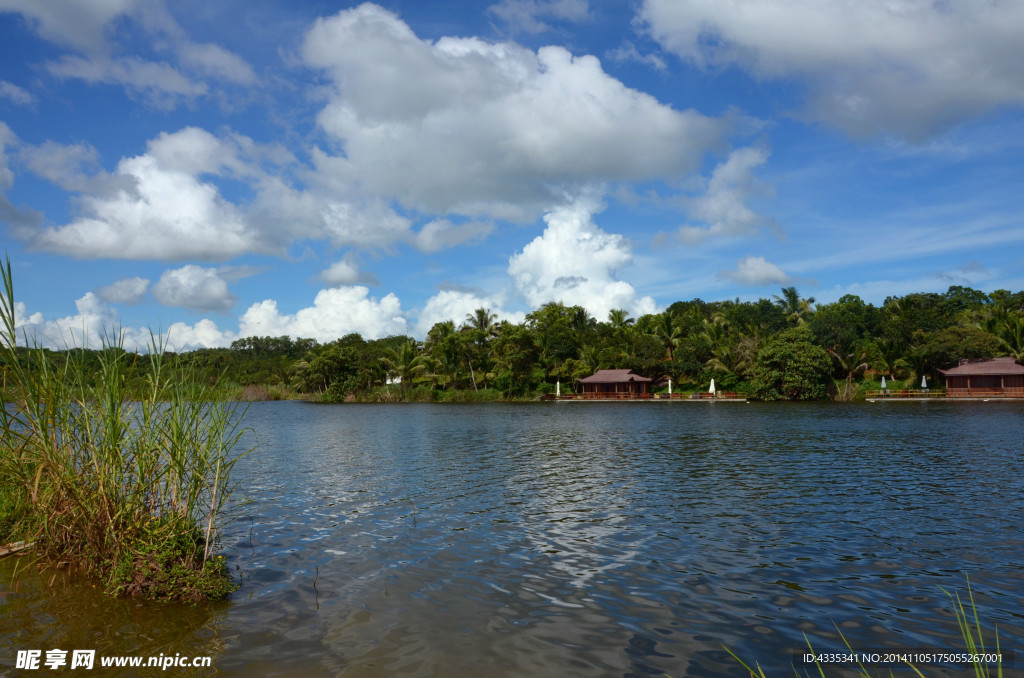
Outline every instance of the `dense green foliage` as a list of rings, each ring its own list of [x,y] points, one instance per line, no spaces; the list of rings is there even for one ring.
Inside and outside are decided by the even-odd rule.
[[[832,383],[832,364],[829,353],[813,342],[810,330],[800,327],[781,332],[765,342],[758,354],[756,364],[753,370],[754,397],[766,400],[820,400],[827,397]]]
[[[326,401],[455,401],[530,398],[555,391],[556,381],[566,393],[580,390],[578,381],[599,369],[627,368],[660,381],[664,389],[671,378],[675,392],[705,390],[713,377],[720,389],[748,392],[766,398],[855,398],[883,376],[915,387],[925,375],[931,384],[940,384],[936,370],[957,365],[958,359],[1008,355],[1024,361],[1024,292],[995,291],[990,294],[955,285],[945,293],[917,293],[888,298],[880,307],[849,294],[830,304],[817,304],[790,286],[771,298],[748,302],[675,301],[662,313],[633,318],[624,311],[614,309],[604,321],[591,317],[583,307],[549,303],[527,315],[523,323],[500,322],[488,308],[434,325],[422,342],[402,335],[368,341],[353,333],[327,343],[287,337],[250,337],[234,342],[230,348],[198,350],[165,357],[172,368],[190,370],[209,383],[222,386],[222,397],[248,400],[305,397]],[[85,351],[81,360],[98,367],[98,353]],[[828,359],[827,376],[822,377],[822,350]],[[59,364],[66,356],[55,352],[47,357]],[[789,331],[801,327],[798,342]]]

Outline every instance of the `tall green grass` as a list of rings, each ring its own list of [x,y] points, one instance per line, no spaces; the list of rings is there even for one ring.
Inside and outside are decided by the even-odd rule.
[[[204,386],[192,372],[173,370],[165,360],[161,341],[153,336],[148,356],[125,352],[118,337],[105,343],[97,367],[86,368],[83,352],[67,351],[59,362],[38,345],[27,353],[16,348],[14,288],[9,259],[2,271],[3,290],[0,296],[0,361],[3,365],[3,391],[14,400],[0,409],[0,484],[4,489],[0,543],[16,539],[35,541],[37,550],[50,559],[70,562],[101,578],[112,594],[188,600],[224,597],[234,588],[221,556],[214,556],[225,507],[232,492],[231,471],[241,455],[234,451],[242,434],[235,405],[216,398],[216,387]]]

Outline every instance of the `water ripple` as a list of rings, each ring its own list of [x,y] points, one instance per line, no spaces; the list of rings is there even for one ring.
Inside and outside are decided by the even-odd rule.
[[[983,621],[999,625],[1002,646],[1024,648],[1024,535],[1017,519],[1024,507],[1021,409],[1016,403],[966,409],[962,404],[928,403],[924,406],[579,404],[438,406],[424,405],[316,407],[298,402],[254,405],[246,416],[261,449],[240,463],[240,496],[252,499],[224,537],[230,562],[243,573],[244,587],[224,609],[209,611],[189,643],[218,643],[217,674],[389,676],[440,676],[480,673],[499,676],[744,676],[722,643],[773,673],[789,674],[790,651],[804,647],[804,633],[820,649],[840,649],[839,629],[855,647],[959,648],[958,631],[942,588],[962,590],[969,574]],[[42,643],[55,634],[52,604],[0,600],[25,627],[1,632],[9,644]]]

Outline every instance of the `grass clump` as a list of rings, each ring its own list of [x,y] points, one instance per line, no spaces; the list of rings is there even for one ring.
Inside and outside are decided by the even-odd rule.
[[[225,597],[234,587],[222,558],[214,554],[223,511],[232,491],[231,469],[242,455],[233,451],[242,433],[235,405],[216,399],[216,387],[204,386],[189,370],[171,370],[164,358],[163,345],[154,337],[147,357],[123,351],[119,339],[104,346],[97,363],[86,364],[84,351],[68,351],[58,363],[47,350],[37,347],[28,352],[17,348],[13,283],[9,259],[2,271],[3,290],[0,296],[0,356],[4,390],[14,400],[0,410],[0,543],[31,539],[44,557],[73,563],[102,580],[110,594],[193,601]]]
[[[172,516],[167,519],[150,518],[127,549],[122,550],[107,579],[107,592],[120,596],[189,601],[224,598],[235,589],[223,557],[218,555],[201,561],[195,557],[204,549],[204,533],[193,526],[179,524],[179,520]]]

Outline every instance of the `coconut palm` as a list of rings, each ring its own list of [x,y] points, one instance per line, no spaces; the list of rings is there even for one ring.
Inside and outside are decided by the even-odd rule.
[[[635,321],[635,319],[628,316],[628,312],[623,309],[612,309],[609,313],[608,318],[608,322],[614,329],[618,330],[633,325]]]
[[[499,335],[504,323],[498,324],[496,314],[489,309],[480,307],[467,316],[462,329],[470,335],[470,341],[464,345],[463,354],[468,365],[475,391],[477,387],[477,369],[482,375],[485,389],[487,388],[488,374],[491,362],[491,352],[490,343],[491,339]]]
[[[430,359],[430,364],[435,372],[447,377],[445,388],[450,384],[454,386],[457,381],[459,369],[462,359],[463,349],[465,343],[456,331],[454,321],[446,320],[435,324],[428,333],[426,350]]]
[[[403,389],[407,389],[415,376],[422,372],[426,369],[426,361],[424,356],[420,355],[418,344],[415,340],[409,339],[396,350],[389,350],[380,358],[381,364],[385,367],[390,378],[399,380]]]
[[[991,334],[997,338],[1002,348],[1020,364],[1024,364],[1024,319],[1016,315],[1004,315],[1003,317],[991,318],[975,326]]]
[[[885,339],[874,342],[870,350],[872,357],[871,362],[875,370],[893,379],[906,370],[906,362],[905,357],[909,349],[905,343],[894,339]]]
[[[812,297],[801,299],[795,287],[792,286],[781,289],[781,295],[773,295],[776,304],[786,313],[788,321],[795,326],[804,324],[813,312],[812,306],[816,300]]]
[[[843,400],[849,400],[852,398],[854,391],[852,384],[853,377],[861,373],[868,368],[868,352],[865,346],[858,346],[848,353],[841,353],[829,348],[829,352],[839,364],[846,375],[846,385],[839,397]]]
[[[674,357],[674,352],[679,346],[684,336],[684,333],[677,320],[675,315],[667,311],[656,316],[654,326],[655,333],[665,346],[667,359],[671,361]]]
[[[493,313],[490,309],[481,307],[477,309],[472,313],[466,315],[465,326],[481,331],[486,339],[495,336],[497,332],[497,314]]]
[[[570,324],[576,337],[577,343],[582,347],[586,342],[585,340],[587,336],[597,325],[596,319],[589,315],[586,309],[580,306],[575,306],[572,310],[572,314]]]

